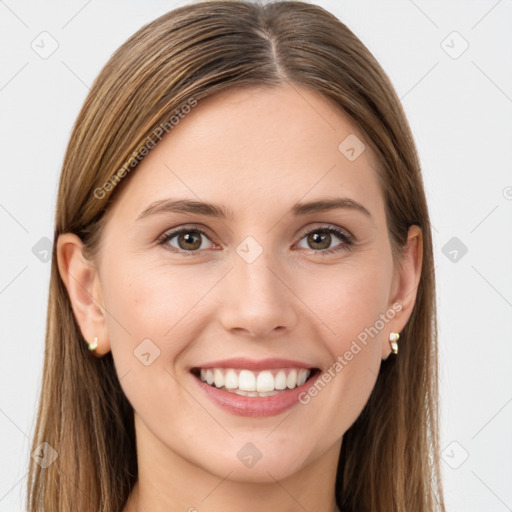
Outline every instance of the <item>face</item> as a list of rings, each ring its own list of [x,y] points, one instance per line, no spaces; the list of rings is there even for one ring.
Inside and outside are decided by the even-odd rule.
[[[219,476],[241,481],[268,481],[287,477],[331,452],[337,458],[342,436],[360,414],[374,386],[382,359],[389,354],[388,336],[405,323],[394,304],[398,286],[385,217],[384,198],[377,180],[377,163],[368,143],[361,153],[363,137],[350,121],[319,95],[302,88],[285,86],[269,89],[230,90],[203,100],[146,156],[120,192],[109,212],[98,258],[98,285],[106,314],[102,351],[111,350],[124,393],[134,407],[138,444],[153,452],[155,460],[180,460]],[[334,208],[304,205],[323,201],[338,201]],[[216,207],[192,205],[188,202],[207,203]]]

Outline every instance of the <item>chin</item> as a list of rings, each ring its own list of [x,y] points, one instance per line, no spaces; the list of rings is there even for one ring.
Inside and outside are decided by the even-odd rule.
[[[220,478],[225,478],[229,475],[228,480],[247,483],[273,483],[277,480],[281,480],[291,476],[308,465],[312,456],[305,458],[305,449],[302,445],[290,446],[284,451],[281,436],[276,436],[273,443],[264,437],[269,433],[267,431],[260,436],[250,435],[244,436],[243,440],[237,439],[232,441],[231,446],[226,447],[220,451],[208,450],[207,460],[215,462],[213,464],[202,460],[200,465],[208,472],[216,475]]]

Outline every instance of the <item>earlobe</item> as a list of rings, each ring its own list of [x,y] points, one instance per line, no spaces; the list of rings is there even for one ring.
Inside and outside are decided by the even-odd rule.
[[[98,273],[92,262],[86,259],[83,254],[83,243],[79,237],[72,233],[64,233],[59,236],[57,243],[57,259],[60,276],[67,290],[73,312],[85,341],[90,343],[96,338],[101,341],[95,351],[95,355],[103,355],[109,351],[107,325],[101,293],[101,288]]]
[[[394,317],[393,321],[389,323],[388,328],[390,332],[386,334],[382,352],[383,350],[382,358],[386,359],[392,351],[392,347],[391,340],[388,341],[388,335],[392,332],[399,333],[403,330],[409,319],[412,313],[415,303],[422,270],[423,254],[423,249],[422,232],[419,226],[414,225],[409,228],[408,236],[406,244],[403,248],[401,262],[397,269],[393,285],[393,291],[390,303],[390,307],[400,303],[400,309]]]

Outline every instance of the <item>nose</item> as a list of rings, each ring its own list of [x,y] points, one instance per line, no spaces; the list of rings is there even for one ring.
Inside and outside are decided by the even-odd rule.
[[[259,340],[280,336],[294,329],[298,321],[299,316],[297,308],[300,303],[294,295],[290,283],[289,273],[271,257],[270,253],[264,251],[256,260],[250,263],[234,253],[233,268],[226,277],[223,285],[219,291],[222,295],[221,304],[220,321],[225,329],[235,334],[243,334]]]

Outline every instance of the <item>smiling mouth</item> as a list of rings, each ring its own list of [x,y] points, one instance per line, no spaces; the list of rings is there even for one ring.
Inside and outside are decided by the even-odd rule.
[[[203,382],[214,388],[231,393],[243,396],[254,397],[265,397],[272,396],[283,393],[301,386],[316,375],[320,369],[312,368],[279,368],[254,371],[246,369],[228,368],[193,368],[191,371],[194,376]]]

